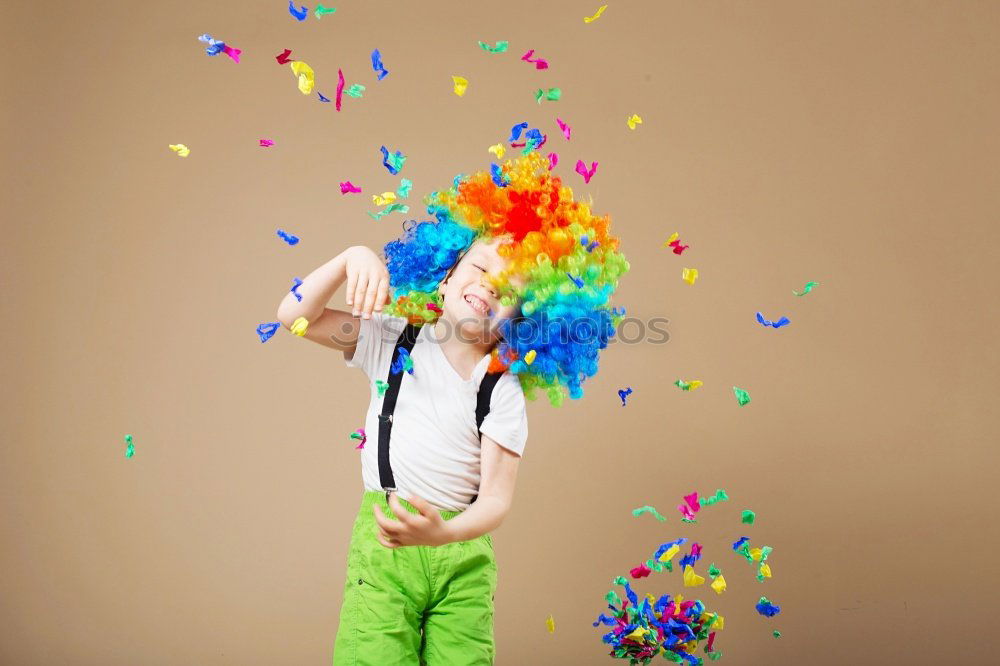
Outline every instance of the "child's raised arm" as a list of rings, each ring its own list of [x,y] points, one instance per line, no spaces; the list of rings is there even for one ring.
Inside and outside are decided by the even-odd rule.
[[[277,310],[277,318],[284,327],[290,329],[293,322],[303,316],[309,323],[305,338],[326,346],[346,352],[354,352],[360,327],[357,317],[370,318],[372,310],[380,311],[388,299],[389,274],[382,260],[368,247],[354,245],[310,273],[296,291],[303,297],[300,302],[291,291],[284,297]],[[352,313],[325,307],[334,294],[346,280],[346,304],[352,307]]]

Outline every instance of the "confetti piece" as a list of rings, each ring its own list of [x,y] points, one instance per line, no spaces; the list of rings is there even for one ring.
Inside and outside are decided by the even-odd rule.
[[[396,192],[396,195],[401,198],[409,197],[412,187],[413,183],[408,179],[402,178],[399,186]]]
[[[375,383],[378,397],[382,398],[389,386],[388,382],[380,380],[376,380]]]
[[[230,46],[223,42],[212,38],[207,34],[203,34],[197,38],[208,45],[206,48],[206,54],[210,56],[214,56],[221,52],[224,53],[236,63],[240,63],[240,58],[241,50]]]
[[[558,101],[561,97],[561,88],[549,88],[548,90],[538,89],[534,95],[537,103],[540,103],[543,98],[549,101]]]
[[[350,439],[356,440],[360,440],[360,443],[355,448],[356,450],[363,449],[365,444],[367,440],[366,434],[364,428],[360,428],[350,434]]]
[[[509,181],[505,178],[501,166],[495,163],[491,163],[491,177],[494,183],[499,187],[506,187],[509,185]]]
[[[743,406],[752,401],[748,392],[740,388],[734,386],[733,390],[736,397],[740,406]]]
[[[342,70],[338,68],[338,81],[335,98],[335,106],[337,112],[341,111],[345,81]]]
[[[642,124],[642,118],[636,114],[632,114],[626,121],[628,126],[630,130],[634,130],[638,124]]]
[[[599,242],[597,241],[590,242],[587,235],[582,235],[580,239],[580,244],[587,249],[588,252],[592,252],[595,248],[599,246]]]
[[[521,136],[524,131],[528,129],[528,122],[522,122],[512,126],[511,131],[511,135],[509,139],[508,138],[508,143],[512,143],[518,140]]]
[[[506,52],[509,46],[509,41],[496,41],[495,46],[491,46],[487,43],[482,41],[477,42],[482,50],[491,53],[501,53]]]
[[[675,385],[685,391],[695,390],[703,385],[703,382],[699,380],[693,380],[689,382],[684,381],[680,379],[674,382]]]
[[[577,288],[583,288],[585,283],[583,279],[575,277],[571,274],[567,272],[566,274],[569,279],[574,283]]]
[[[299,303],[302,301],[302,297],[297,291],[298,287],[302,285],[303,281],[295,276],[293,279],[293,285],[290,290],[295,296]]]
[[[760,312],[756,312],[756,318],[759,323],[766,327],[770,326],[777,329],[787,325],[791,322],[787,317],[783,316],[777,321],[772,322],[764,318]]]
[[[546,621],[547,630],[551,634],[555,632],[555,622],[553,617],[550,613]]]
[[[373,204],[381,206],[387,205],[391,203],[396,200],[396,194],[392,192],[385,192],[380,195],[373,195]]]
[[[444,312],[440,307],[433,303],[427,303],[426,308],[440,315]]]
[[[708,573],[712,578],[716,578],[722,573],[720,569],[719,570],[713,562],[708,569]]]
[[[716,490],[715,495],[701,498],[700,502],[703,507],[722,501],[728,501],[729,498],[725,490],[720,488]]]
[[[534,53],[534,49],[531,49],[524,54],[521,58],[522,61],[524,61],[535,64],[537,70],[547,69],[549,65],[548,64],[547,60],[539,58],[535,59],[531,57]]]
[[[584,178],[585,183],[589,184],[591,179],[596,172],[598,166],[598,162],[592,162],[590,168],[588,169],[582,160],[579,159],[574,170]]]
[[[683,583],[685,587],[695,587],[704,584],[705,578],[696,574],[692,566],[685,566],[683,572]]]
[[[526,365],[531,365],[535,359],[537,354],[536,350],[532,349],[525,354],[524,359],[523,359]]]
[[[609,5],[601,5],[593,16],[587,17],[583,19],[585,23],[590,23],[597,20],[607,8]]]
[[[306,20],[308,13],[308,7],[304,5],[299,8],[295,7],[293,0],[289,0],[288,10],[290,14],[300,22]]]
[[[223,47],[223,52],[233,60],[234,62],[239,63],[240,61],[241,50],[236,48],[231,47],[227,45]]]
[[[296,245],[300,239],[296,236],[290,234],[280,229],[277,230],[277,235],[289,245],[292,246]]]
[[[719,595],[726,591],[727,585],[724,576],[718,574],[717,576],[710,585],[713,590]]]
[[[693,268],[682,268],[682,280],[690,285],[694,284],[698,277],[698,270]]]
[[[267,139],[263,138],[259,140],[259,145],[262,147],[269,147],[274,145],[274,141],[269,139]]]
[[[755,514],[752,510],[746,509],[742,511],[741,522],[745,524],[754,524],[755,520]]]
[[[460,97],[464,96],[468,86],[468,80],[463,77],[452,75],[453,83],[453,90],[454,94]]]
[[[320,94],[317,90],[317,96],[318,94],[319,101],[327,103],[331,101],[330,98],[325,97],[321,92]]]
[[[407,349],[400,347],[397,354],[397,358],[392,361],[390,369],[391,374],[398,374],[404,371],[412,375],[413,373],[413,361]]]
[[[781,636],[781,632],[776,630],[774,631],[773,632],[773,637],[776,638],[780,638]]]
[[[336,8],[325,8],[322,4],[318,4],[314,11],[314,15],[317,19],[321,19],[323,15],[330,14],[336,12]]]
[[[643,514],[648,513],[654,516],[658,521],[663,522],[667,519],[659,513],[654,507],[647,505],[632,510],[632,515],[637,517]]]
[[[552,170],[558,163],[559,157],[557,153],[549,153],[547,156],[549,161],[549,165],[548,170]]]
[[[349,181],[345,181],[340,183],[341,194],[356,193],[361,193],[362,189],[354,185]]]
[[[571,134],[571,127],[569,126],[557,117],[556,120],[559,128],[567,140],[570,140]]]
[[[673,252],[678,255],[682,254],[684,250],[688,249],[689,245],[681,245],[678,239],[679,234],[675,232],[664,243],[662,247],[669,247],[673,248]]]
[[[399,150],[392,154],[391,154],[384,145],[380,148],[383,156],[383,166],[393,175],[397,175],[403,166],[407,158]]]
[[[661,562],[669,562],[679,551],[679,545],[676,544],[671,546],[667,549],[658,557],[656,559]]]
[[[630,570],[630,575],[635,579],[643,578],[644,577],[648,577],[653,570],[643,564],[638,565],[640,566],[634,568]]]
[[[308,320],[304,317],[299,317],[291,324],[290,331],[297,336],[301,337],[305,335],[309,324]]]
[[[360,84],[353,84],[345,90],[343,93],[353,98],[361,98],[363,93],[366,89],[364,85]]]
[[[758,568],[757,579],[759,582],[763,582],[767,578],[772,578],[772,573],[769,565],[762,562]]]
[[[256,330],[257,333],[260,338],[261,343],[263,343],[270,339],[281,326],[280,322],[270,322],[268,323],[263,323],[258,326]]]
[[[502,159],[505,153],[505,149],[503,145],[498,143],[493,145],[488,148],[488,152],[489,152],[495,155],[497,159]]]
[[[409,205],[394,203],[389,205],[382,210],[375,213],[369,212],[367,214],[377,221],[383,217],[394,212],[408,213]]]
[[[173,151],[180,157],[187,157],[190,153],[190,149],[183,144],[170,144],[169,148]]]
[[[756,605],[756,609],[759,614],[766,617],[772,617],[781,611],[780,607],[771,603],[767,598],[762,596]]]
[[[626,399],[633,391],[630,386],[625,389],[618,389],[618,395],[621,400],[623,408],[626,406]]]
[[[314,72],[309,65],[302,61],[293,61],[289,63],[292,72],[298,78],[298,89],[302,94],[307,95],[311,93],[314,87],[315,81]]]
[[[804,287],[802,292],[797,292],[793,290],[793,295],[798,296],[802,296],[809,293],[812,289],[814,287],[819,285],[819,283],[810,281],[806,283]]]
[[[390,72],[384,68],[381,56],[379,49],[374,49],[371,55],[371,59],[373,70],[374,70],[379,81],[383,80]]]
[[[286,48],[282,53],[278,54],[275,58],[279,65],[287,64],[293,60],[288,57],[292,52],[291,50]]]
[[[130,434],[126,434],[124,437],[125,442],[127,445],[125,456],[127,458],[133,458],[135,450],[134,449],[133,436]]]

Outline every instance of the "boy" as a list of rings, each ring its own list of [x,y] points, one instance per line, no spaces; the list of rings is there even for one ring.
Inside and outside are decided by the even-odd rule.
[[[342,351],[349,366],[362,368],[373,384],[365,431],[379,436],[362,450],[363,499],[352,536],[341,619],[334,651],[334,664],[492,664],[494,656],[492,607],[498,574],[489,533],[501,524],[511,505],[519,461],[528,435],[524,394],[543,387],[557,404],[565,386],[573,398],[581,396],[580,381],[596,372],[597,352],[605,347],[619,315],[606,307],[610,295],[627,265],[607,231],[608,218],[594,218],[543,165],[544,160],[535,153],[503,165],[501,178],[480,171],[446,192],[430,194],[428,210],[437,220],[412,225],[403,237],[385,246],[386,264],[368,248],[352,247],[309,274],[297,289],[302,301],[288,293],[278,309],[278,319],[289,329],[300,316],[308,321],[305,338]],[[324,307],[344,282],[350,313]],[[387,313],[382,313],[391,286],[395,297]]]

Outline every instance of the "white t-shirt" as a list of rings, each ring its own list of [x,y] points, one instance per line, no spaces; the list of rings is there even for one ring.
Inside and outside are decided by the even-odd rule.
[[[475,415],[478,388],[491,359],[487,355],[477,364],[470,380],[463,380],[445,356],[434,334],[434,325],[421,326],[412,351],[413,375],[404,372],[394,413],[390,444],[390,463],[399,496],[406,499],[416,494],[440,510],[460,511],[468,507],[480,484],[480,441]],[[375,380],[387,381],[395,344],[406,323],[405,319],[373,313],[368,320],[362,319],[356,348],[351,358],[345,358],[348,366],[361,368],[370,378],[371,400],[365,422],[367,441],[361,453],[363,483],[366,490],[381,490],[378,467],[379,415],[383,400],[378,395]],[[512,452],[522,455],[527,437],[527,421],[524,396],[517,377],[507,371],[495,385],[491,398],[491,408],[482,425],[481,432]]]

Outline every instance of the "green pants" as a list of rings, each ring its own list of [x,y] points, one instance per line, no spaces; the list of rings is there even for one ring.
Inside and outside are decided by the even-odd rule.
[[[489,665],[494,661],[493,618],[497,571],[491,537],[487,535],[468,541],[450,543],[439,547],[409,546],[390,549],[379,544],[373,506],[377,503],[388,517],[392,515],[383,492],[366,491],[353,530],[349,553],[343,603],[333,657],[333,666],[390,666],[399,665],[454,666]],[[449,520],[460,513],[441,511],[442,518]],[[417,511],[401,498],[400,503],[413,514]]]

